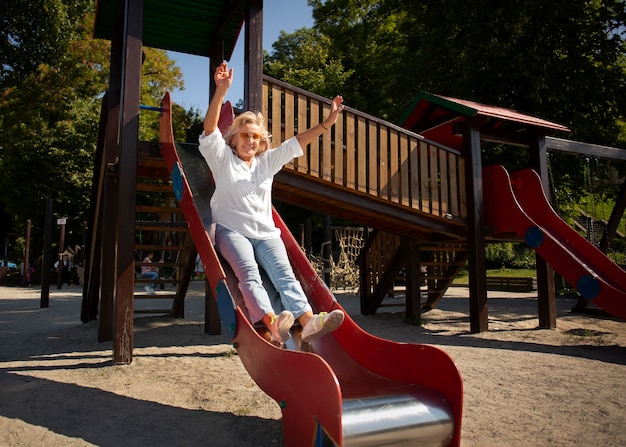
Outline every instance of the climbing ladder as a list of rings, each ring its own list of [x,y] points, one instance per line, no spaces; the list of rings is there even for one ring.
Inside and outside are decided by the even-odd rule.
[[[194,269],[196,252],[181,210],[174,198],[174,192],[166,165],[157,145],[141,143],[138,153],[137,181],[136,185],[137,201],[135,211],[135,270],[137,275],[135,282],[139,287],[135,288],[135,314],[165,313],[175,317],[184,317],[184,300],[190,279]],[[160,278],[157,280],[141,278],[141,266],[158,266]],[[144,286],[153,283],[159,284],[155,294],[149,294],[144,290]],[[153,262],[149,264],[142,261],[148,251],[154,252]]]
[[[427,311],[436,307],[443,296],[467,261],[468,257],[467,246],[463,244],[458,244],[449,243],[445,244],[433,244],[420,246],[421,253],[428,253],[427,260],[421,263],[426,269],[427,299],[422,305],[421,311]]]
[[[394,286],[400,281],[405,284],[406,316],[411,319],[419,318],[421,311],[427,311],[437,306],[439,302],[467,260],[467,246],[461,243],[421,244],[408,238],[381,231],[374,230],[366,242],[360,258],[361,280],[360,294],[361,298],[361,311],[365,314],[372,314],[385,305],[383,301],[388,294],[394,291]],[[426,301],[422,304],[422,283],[426,286]]]

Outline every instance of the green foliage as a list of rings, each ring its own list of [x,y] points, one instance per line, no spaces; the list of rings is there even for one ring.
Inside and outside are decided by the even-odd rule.
[[[109,88],[110,42],[91,38],[94,25],[94,2],[44,0],[29,2],[18,0],[5,6],[16,14],[0,18],[8,26],[1,28],[3,65],[0,69],[0,127],[4,130],[0,146],[0,202],[13,221],[13,231],[22,235],[27,218],[32,220],[32,246],[41,246],[46,201],[53,198],[55,217],[68,217],[66,239],[68,243],[81,243],[83,221],[87,219],[90,203],[95,150],[103,94]],[[142,68],[141,100],[143,104],[158,106],[165,91],[182,86],[181,73],[163,50],[145,48],[146,60]],[[141,112],[139,139],[154,141],[158,136],[158,112]],[[198,113],[176,110],[178,115],[186,118],[176,135],[185,135],[186,127],[192,125]]]
[[[506,268],[515,269],[534,269],[536,259],[534,251],[525,244],[521,243],[515,244],[509,242],[503,243],[488,244],[485,249],[486,263],[488,269],[502,269]]]
[[[196,143],[198,142],[198,137],[203,131],[203,117],[198,109],[191,109],[187,110],[175,103],[172,106],[172,120],[174,124],[174,139],[179,142]]]
[[[175,66],[175,62],[167,57],[167,53],[163,50],[145,47],[143,50],[145,54],[145,59],[142,66],[141,89],[140,99],[143,105],[159,107],[161,100],[167,91],[184,87],[182,79],[182,73],[179,67]],[[140,113],[139,132],[139,140],[144,141],[158,141],[159,135],[159,124],[160,114],[153,111],[143,111]],[[177,118],[183,117],[185,114],[179,114]],[[187,123],[186,119],[182,124],[184,127]],[[177,125],[179,121],[174,121]]]
[[[316,25],[311,30],[301,29],[292,34],[282,34],[265,66],[272,76],[328,96],[338,77],[345,88],[341,91],[347,105],[393,121],[404,114],[418,92],[422,90],[509,108],[564,124],[574,130],[570,138],[574,140],[626,148],[626,11],[623,0],[571,0],[510,2],[443,0],[310,0]],[[592,188],[598,194],[615,195],[615,188],[608,188],[604,181],[607,163],[601,162],[590,172],[589,161],[583,157],[550,153],[551,198],[557,211],[569,222],[575,216],[578,200]],[[484,164],[499,163],[510,169],[525,167],[530,162],[528,152],[522,149],[484,144]],[[330,60],[335,68],[329,74],[324,70]],[[626,174],[623,162],[619,167],[622,174]]]
[[[90,0],[75,1],[53,0],[11,0],[3,2],[3,9],[0,15],[0,53],[2,61],[0,65],[0,87],[15,85],[37,70],[41,64],[45,64],[58,67],[65,58],[69,43],[75,36],[78,31],[75,24],[82,23],[84,14],[89,11],[93,11],[94,2]]]
[[[624,116],[625,76],[623,63],[626,14],[622,0],[558,0],[547,3],[541,0],[498,4],[485,0],[466,2],[454,0],[431,0],[420,3],[420,7],[408,8],[412,20],[423,25],[413,36],[423,50],[422,63],[417,67],[416,78],[425,81],[423,87],[434,92],[512,108],[567,124],[573,129],[576,139],[602,144],[616,145],[617,120]]]
[[[487,268],[502,268],[510,264],[510,263],[514,258],[513,243],[500,243],[498,244],[488,244],[485,248],[485,252],[487,264]]]
[[[414,1],[343,0],[325,1],[311,0],[316,29],[324,35],[329,37],[332,44],[330,51],[333,59],[341,62],[349,77],[346,84],[350,89],[342,92],[347,104],[376,116],[391,120],[398,116],[419,90],[420,80],[415,77],[415,67],[419,63],[422,50],[415,45],[411,38],[424,24],[409,23],[410,19],[409,12],[417,7]]]
[[[275,78],[317,94],[327,97],[333,97],[345,90],[347,80],[353,71],[345,70],[340,60],[333,58],[331,52],[331,46],[329,37],[322,35],[313,29],[302,28],[289,35],[282,30],[279,37],[273,45],[274,50],[271,55],[265,54],[264,72]]]

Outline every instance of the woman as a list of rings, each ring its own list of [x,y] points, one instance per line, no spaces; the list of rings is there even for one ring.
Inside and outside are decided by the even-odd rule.
[[[271,141],[262,115],[251,112],[246,112],[237,117],[222,137],[218,127],[221,107],[233,79],[233,68],[229,70],[225,62],[216,68],[214,76],[216,88],[204,121],[204,133],[199,137],[200,150],[213,174],[216,187],[211,202],[212,218],[216,224],[215,235],[216,248],[229,264],[237,277],[242,295],[253,325],[261,320],[269,330],[272,340],[282,345],[289,339],[294,319],[302,325],[302,342],[310,343],[340,326],[344,318],[342,310],[314,315],[301,285],[295,277],[278,229],[275,225],[272,216],[271,189],[274,175],[289,161],[303,154],[303,148],[332,126],[343,107],[340,95],[333,99],[329,116],[321,123],[286,141],[276,148],[270,149]],[[276,315],[261,279],[259,265],[265,270],[280,295],[282,305],[285,310]]]

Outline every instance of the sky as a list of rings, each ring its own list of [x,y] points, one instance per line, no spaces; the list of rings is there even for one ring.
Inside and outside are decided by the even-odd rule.
[[[169,51],[168,54],[182,70],[185,90],[175,90],[171,92],[172,100],[186,109],[192,108],[198,108],[201,115],[204,115],[208,106],[209,96],[209,82],[212,82],[212,73],[209,73],[209,58]],[[313,26],[312,10],[308,5],[307,0],[264,0],[263,13],[263,49],[272,52],[272,45],[278,38],[280,31],[291,33],[300,28]],[[229,64],[234,70],[234,78],[233,83],[226,97],[233,105],[243,98],[243,57],[244,29],[242,29]]]

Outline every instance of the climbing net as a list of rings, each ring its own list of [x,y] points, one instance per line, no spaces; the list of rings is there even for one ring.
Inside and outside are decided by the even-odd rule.
[[[331,282],[332,288],[336,290],[339,289],[355,291],[359,288],[359,273],[358,258],[364,245],[364,232],[363,228],[353,227],[340,227],[334,229],[334,239],[340,249],[335,257],[331,254],[329,258],[324,258],[324,246],[331,243],[329,242],[323,243],[321,252],[319,256],[311,256],[311,261],[317,273],[321,276],[330,268]]]

